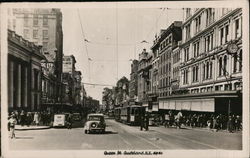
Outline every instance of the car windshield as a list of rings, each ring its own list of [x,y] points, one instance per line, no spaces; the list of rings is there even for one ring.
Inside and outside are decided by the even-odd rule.
[[[103,117],[99,116],[89,116],[88,120],[99,121],[103,121]]]

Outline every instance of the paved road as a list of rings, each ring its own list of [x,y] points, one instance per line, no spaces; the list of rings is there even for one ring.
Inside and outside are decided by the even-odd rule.
[[[44,130],[22,131],[17,131],[16,133],[17,139],[10,140],[10,148],[17,150],[26,150],[31,149],[40,150],[61,150],[65,149],[70,150],[76,150],[85,149],[89,150],[94,149],[108,150],[109,149],[116,150],[120,149],[127,150],[138,150],[161,149],[167,150],[174,149],[221,149],[238,150],[242,149],[242,133],[237,133],[215,132],[210,131],[193,129],[181,129],[158,127],[150,127],[149,131],[140,131],[138,127],[132,127],[116,122],[113,120],[107,120],[106,134],[84,134],[83,128],[74,128],[70,130],[64,129],[48,129]]]

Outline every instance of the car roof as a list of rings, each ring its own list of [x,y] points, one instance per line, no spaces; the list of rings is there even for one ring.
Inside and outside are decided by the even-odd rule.
[[[88,116],[105,116],[103,114],[99,113],[91,113],[93,114],[88,114]]]

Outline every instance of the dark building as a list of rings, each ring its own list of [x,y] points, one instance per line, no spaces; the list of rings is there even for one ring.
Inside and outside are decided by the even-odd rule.
[[[8,30],[8,88],[8,105],[9,111],[16,110],[22,110],[33,111],[40,110],[41,106],[40,102],[41,94],[41,60],[45,59],[41,52],[41,48],[26,40],[17,34],[13,31]]]

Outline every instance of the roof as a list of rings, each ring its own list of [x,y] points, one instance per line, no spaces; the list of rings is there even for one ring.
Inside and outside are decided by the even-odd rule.
[[[88,114],[88,116],[105,116],[101,113],[90,113],[92,114]]]

